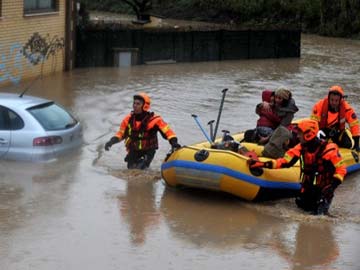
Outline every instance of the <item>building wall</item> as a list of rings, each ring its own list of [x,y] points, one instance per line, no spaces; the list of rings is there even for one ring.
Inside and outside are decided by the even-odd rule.
[[[41,75],[45,75],[63,70],[65,54],[64,48],[65,28],[65,0],[57,0],[57,11],[53,12],[38,14],[24,15],[24,0],[0,0],[1,7],[0,24],[0,87],[10,84],[16,84],[24,80]]]

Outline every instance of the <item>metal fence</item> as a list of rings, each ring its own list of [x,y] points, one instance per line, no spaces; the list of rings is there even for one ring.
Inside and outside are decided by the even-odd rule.
[[[88,29],[78,32],[77,43],[76,66],[81,67],[106,66],[114,66],[117,62],[114,56],[116,52],[128,50],[137,54],[133,59],[132,64],[143,64],[149,62],[162,60],[180,62],[213,61],[244,59],[269,58],[300,57],[301,30],[254,30],[232,31],[227,30],[205,31],[191,31],[181,32],[138,30]]]

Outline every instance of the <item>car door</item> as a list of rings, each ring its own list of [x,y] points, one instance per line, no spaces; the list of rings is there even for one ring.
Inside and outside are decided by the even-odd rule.
[[[7,114],[8,116],[7,108],[0,106],[0,157],[4,156],[8,151],[9,149],[10,144],[11,134],[8,123],[8,119]]]

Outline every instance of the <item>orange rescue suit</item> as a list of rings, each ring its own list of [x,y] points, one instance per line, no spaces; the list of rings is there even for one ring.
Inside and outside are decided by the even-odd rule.
[[[125,144],[127,151],[144,151],[152,149],[158,149],[157,131],[159,131],[163,137],[169,140],[172,138],[176,137],[176,135],[170,127],[161,117],[162,116],[157,115],[152,112],[146,112],[146,115],[141,120],[137,120],[135,114],[132,112],[125,117],[121,123],[118,132],[114,135],[121,140],[125,139]]]
[[[328,98],[326,97],[315,104],[313,108],[312,113],[310,118],[314,120],[318,121],[320,129],[328,128],[332,129],[333,128],[337,128],[335,129],[341,131],[345,130],[345,123],[347,122],[350,130],[353,137],[360,135],[360,128],[359,121],[354,110],[346,101],[342,99],[340,103],[340,107],[339,112],[330,112],[328,108]]]
[[[293,148],[287,151],[283,158],[280,158],[274,161],[274,168],[279,168],[288,167],[296,162],[301,157],[301,168],[303,184],[315,186],[322,188],[332,182],[334,177],[342,182],[346,173],[346,168],[344,164],[337,145],[334,143],[326,143],[325,141],[321,141],[314,152],[305,151],[300,143]]]

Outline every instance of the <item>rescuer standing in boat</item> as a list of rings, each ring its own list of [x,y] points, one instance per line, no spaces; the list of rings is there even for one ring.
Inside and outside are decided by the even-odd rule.
[[[125,159],[128,169],[144,169],[148,168],[153,159],[158,148],[158,143],[157,132],[159,131],[163,138],[167,139],[174,150],[175,150],[181,147],[175,133],[166,122],[165,123],[161,116],[157,115],[153,112],[150,112],[150,105],[151,101],[148,95],[144,93],[140,93],[135,95],[134,94],[133,105],[133,111],[128,114],[122,121],[118,131],[105,145],[105,150],[108,151],[112,145],[125,140],[125,144],[127,152]]]
[[[346,168],[344,164],[337,145],[318,138],[319,127],[317,121],[309,119],[303,119],[298,124],[298,138],[300,143],[287,151],[284,157],[272,161],[262,162],[250,159],[248,162],[250,168],[257,168],[261,167],[275,169],[291,167],[300,159],[301,165],[301,171],[302,183],[300,193],[296,200],[297,206],[313,214],[318,215],[327,214],[334,195],[334,192],[338,185],[341,184],[346,174]]]
[[[335,85],[329,89],[328,96],[316,103],[313,108],[311,118],[315,120],[319,123],[319,128],[326,134],[326,139],[330,139],[340,147],[348,148],[350,149],[353,147],[358,153],[360,150],[359,144],[360,128],[359,120],[354,110],[344,99],[344,92],[341,86]],[[350,129],[347,129],[345,125],[347,123]],[[351,142],[353,138],[354,143]]]

